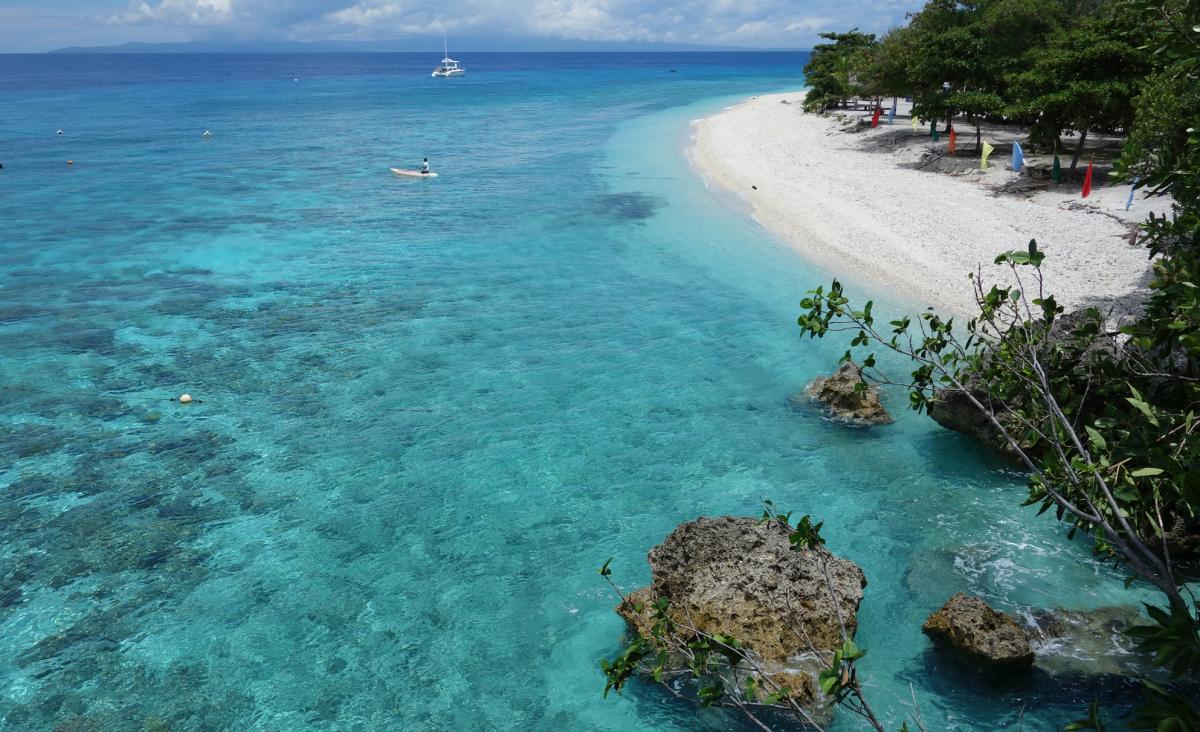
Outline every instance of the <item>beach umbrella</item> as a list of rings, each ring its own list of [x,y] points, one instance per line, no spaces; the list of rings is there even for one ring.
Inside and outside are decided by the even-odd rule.
[[[1094,162],[1090,161],[1086,172],[1082,190],[1082,198],[1087,198],[1090,194],[1092,186],[1093,172]]]
[[[989,155],[993,152],[994,148],[991,144],[983,141],[980,163],[980,170],[987,170],[987,163]]]
[[[955,129],[951,127],[949,135],[948,146],[948,153],[952,154],[956,152],[957,144],[957,138]]]
[[[1022,170],[1024,163],[1024,156],[1019,142],[1014,141],[1012,157],[1012,168],[1015,172],[1019,172]]]
[[[1129,210],[1132,204],[1139,180],[1139,177],[1135,176],[1132,182],[1131,188],[1126,202],[1125,209],[1127,211]]]

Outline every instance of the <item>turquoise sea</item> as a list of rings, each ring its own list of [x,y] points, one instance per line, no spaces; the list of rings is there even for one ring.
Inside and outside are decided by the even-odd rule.
[[[967,440],[904,410],[903,393],[887,394],[898,424],[873,431],[841,427],[788,398],[837,362],[845,344],[801,341],[794,321],[803,291],[829,277],[757,228],[734,197],[710,191],[685,161],[691,121],[752,94],[801,87],[804,54],[462,55],[466,78],[432,80],[433,55],[0,56],[0,621],[0,727],[9,730],[740,730],[740,718],[678,704],[644,686],[604,700],[598,660],[616,653],[624,626],[596,569],[611,555],[617,582],[631,589],[649,580],[645,554],[677,524],[703,514],[759,514],[761,498],[824,519],[830,548],[862,565],[870,582],[859,618],[871,702],[896,728],[908,710],[911,683],[930,730],[1056,730],[1095,696],[1118,705],[1134,698],[1122,682],[1066,675],[991,680],[940,659],[919,630],[924,617],[959,589],[980,594],[1002,609],[1093,608],[1142,598],[1046,517],[1021,508],[1022,479]],[[397,180],[387,170],[429,156],[439,179]],[[914,305],[856,287],[894,311]],[[184,407],[170,399],[186,391],[200,401]],[[843,713],[836,730],[861,728]]]

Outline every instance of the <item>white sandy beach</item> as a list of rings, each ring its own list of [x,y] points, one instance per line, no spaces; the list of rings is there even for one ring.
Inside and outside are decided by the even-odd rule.
[[[991,263],[998,252],[1025,248],[1031,237],[1047,255],[1043,269],[1047,287],[1067,309],[1117,298],[1137,300],[1150,269],[1145,250],[1128,245],[1130,227],[1153,210],[1163,212],[1165,201],[1136,198],[1131,211],[1123,210],[1129,188],[1101,186],[1081,200],[1077,186],[1025,196],[996,195],[993,188],[1016,175],[1008,169],[1008,155],[993,152],[989,170],[949,174],[902,168],[918,160],[928,140],[890,147],[872,136],[916,136],[907,119],[859,134],[842,133],[838,120],[802,112],[802,92],[756,97],[697,123],[692,161],[709,180],[740,195],[751,207],[755,218],[776,236],[848,282],[865,282],[897,293],[919,306],[931,305],[950,314],[976,313],[968,273],[983,266],[985,281],[1010,280],[1005,270]],[[961,134],[959,150],[974,150],[974,136]]]

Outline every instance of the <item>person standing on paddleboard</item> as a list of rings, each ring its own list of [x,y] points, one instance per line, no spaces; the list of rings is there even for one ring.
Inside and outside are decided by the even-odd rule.
[[[421,167],[420,172],[423,174],[429,174],[430,170],[428,159],[424,157]]]

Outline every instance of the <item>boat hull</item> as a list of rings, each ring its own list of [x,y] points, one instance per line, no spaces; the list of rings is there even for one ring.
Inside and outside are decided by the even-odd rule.
[[[394,168],[390,168],[391,172],[397,176],[417,178],[437,178],[437,173],[432,172],[424,173],[418,170],[414,170]]]

